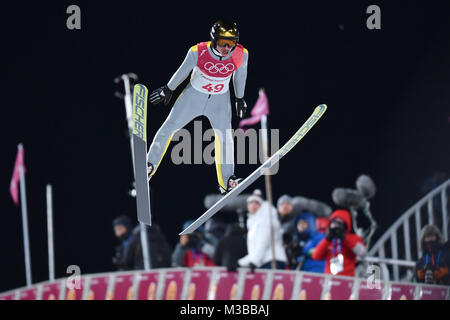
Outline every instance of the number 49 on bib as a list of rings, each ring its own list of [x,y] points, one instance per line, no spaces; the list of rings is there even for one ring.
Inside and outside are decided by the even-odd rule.
[[[215,92],[219,92],[224,88],[224,84],[218,84],[213,87],[211,83],[209,83],[206,85],[201,87],[209,91],[210,92],[214,91]]]

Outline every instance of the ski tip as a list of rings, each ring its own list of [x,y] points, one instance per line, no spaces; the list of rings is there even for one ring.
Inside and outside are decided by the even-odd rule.
[[[182,235],[187,235],[193,233],[189,231],[188,232],[188,228],[184,230],[180,233],[179,232],[180,237]]]

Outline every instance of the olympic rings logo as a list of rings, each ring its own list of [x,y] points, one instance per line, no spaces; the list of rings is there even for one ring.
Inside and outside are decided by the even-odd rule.
[[[222,63],[213,64],[212,62],[206,62],[204,66],[204,68],[208,71],[213,74],[218,72],[222,74],[225,74],[229,72],[232,72],[235,68],[234,64],[230,63],[229,63],[225,65]]]

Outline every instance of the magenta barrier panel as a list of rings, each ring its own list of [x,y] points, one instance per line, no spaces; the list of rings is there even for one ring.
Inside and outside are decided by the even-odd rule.
[[[413,300],[416,287],[415,285],[411,285],[395,283],[392,283],[390,287],[390,294],[388,299],[391,300]]]
[[[292,298],[294,283],[296,276],[296,272],[288,272],[290,273],[282,272],[274,272],[270,297],[271,300],[288,300]]]
[[[362,280],[360,284],[360,287],[358,293],[358,300],[382,300],[383,298],[383,291],[385,287],[385,284],[381,282],[375,283],[377,284],[371,283],[369,284],[366,280]]]
[[[420,300],[445,300],[447,297],[449,289],[447,288],[423,285],[420,289],[419,296]]]
[[[134,298],[133,282],[135,275],[133,274],[119,274],[121,275],[116,275],[114,278],[114,285],[112,293],[112,300],[133,300]]]
[[[62,289],[61,280],[60,282],[52,283],[47,283],[43,285],[42,286],[42,295],[41,299],[44,300],[59,300],[60,298],[60,294]]]
[[[243,291],[242,300],[261,300],[264,292],[266,279],[267,279],[268,273],[261,271],[259,271],[254,273],[248,272],[245,274],[244,283],[244,287]]]
[[[162,299],[165,300],[180,300],[183,288],[186,273],[185,269],[181,271],[167,271],[165,275],[163,296]]]
[[[352,297],[352,291],[354,284],[354,279],[332,278],[330,278],[329,283],[329,292],[326,294],[325,299],[328,300],[350,300]]]
[[[37,285],[36,287],[28,288],[23,289],[19,291],[19,300],[35,300],[37,299],[38,287]]]
[[[158,281],[160,276],[160,272],[144,272],[139,275],[138,284],[137,295],[136,300],[156,300],[156,294],[158,287]]]
[[[152,270],[148,272],[140,271],[86,275],[78,279],[68,282],[68,278],[59,279],[53,282],[45,282],[36,284],[30,287],[25,287],[0,293],[0,300],[107,300],[177,300],[181,299],[194,300],[233,300],[237,299],[248,300],[259,300],[263,299],[282,300],[292,299],[297,300],[346,300],[350,299],[367,300],[441,300],[450,299],[450,286],[427,285],[412,283],[380,282],[373,282],[369,283],[364,279],[360,279],[348,277],[333,277],[329,275],[316,274],[295,271],[257,270],[254,274],[245,269],[241,269],[237,272],[228,272],[223,268],[217,267],[191,268],[185,268]]]
[[[0,300],[15,300],[16,296],[16,292],[8,292],[10,293],[6,293],[0,294]]]
[[[88,291],[87,300],[102,300],[111,299],[111,297],[107,296],[107,292],[110,279],[109,275],[105,276],[93,276],[90,280]]]
[[[213,271],[211,270],[200,270],[192,269],[191,273],[191,277],[188,289],[187,296],[186,300],[204,300],[208,299],[209,290]]]
[[[320,300],[322,295],[323,288],[325,281],[324,276],[320,275],[314,275],[304,274],[302,280],[300,290],[298,296],[292,298],[299,300]]]
[[[235,300],[237,294],[239,274],[236,272],[228,272],[225,270],[221,270],[218,274],[217,279],[217,283],[213,289],[214,293],[212,296],[215,300]]]
[[[83,298],[83,294],[85,286],[86,281],[85,277],[81,277],[78,282],[73,281],[69,284],[68,285],[65,280],[63,283],[64,297],[65,300],[82,300]]]

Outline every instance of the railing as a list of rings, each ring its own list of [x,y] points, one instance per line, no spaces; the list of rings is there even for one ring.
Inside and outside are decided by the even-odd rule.
[[[375,277],[364,278],[337,276],[289,270],[275,270],[257,269],[254,274],[247,269],[238,269],[238,272],[227,272],[223,267],[197,267],[192,269],[187,268],[153,269],[146,271],[112,272],[108,273],[83,275],[77,278],[73,276],[52,281],[39,283],[28,287],[20,288],[0,294],[0,300],[415,300],[450,300],[450,287],[412,283],[399,283],[379,280]]]
[[[422,227],[426,224],[432,224],[439,228],[442,232],[445,241],[448,241],[449,213],[449,201],[450,179],[438,187],[430,192],[404,213],[380,238],[369,251],[366,259],[374,257],[391,261],[380,262],[383,270],[392,270],[392,276],[395,281],[404,280],[411,280],[412,276],[413,262],[417,260],[421,257],[420,244],[420,236]],[[383,279],[388,280],[390,272],[383,272]],[[413,218],[412,227],[410,223]],[[389,243],[390,247],[386,247]],[[403,251],[403,255],[399,254]],[[395,263],[399,261],[403,263]],[[400,267],[404,268],[401,271]]]

